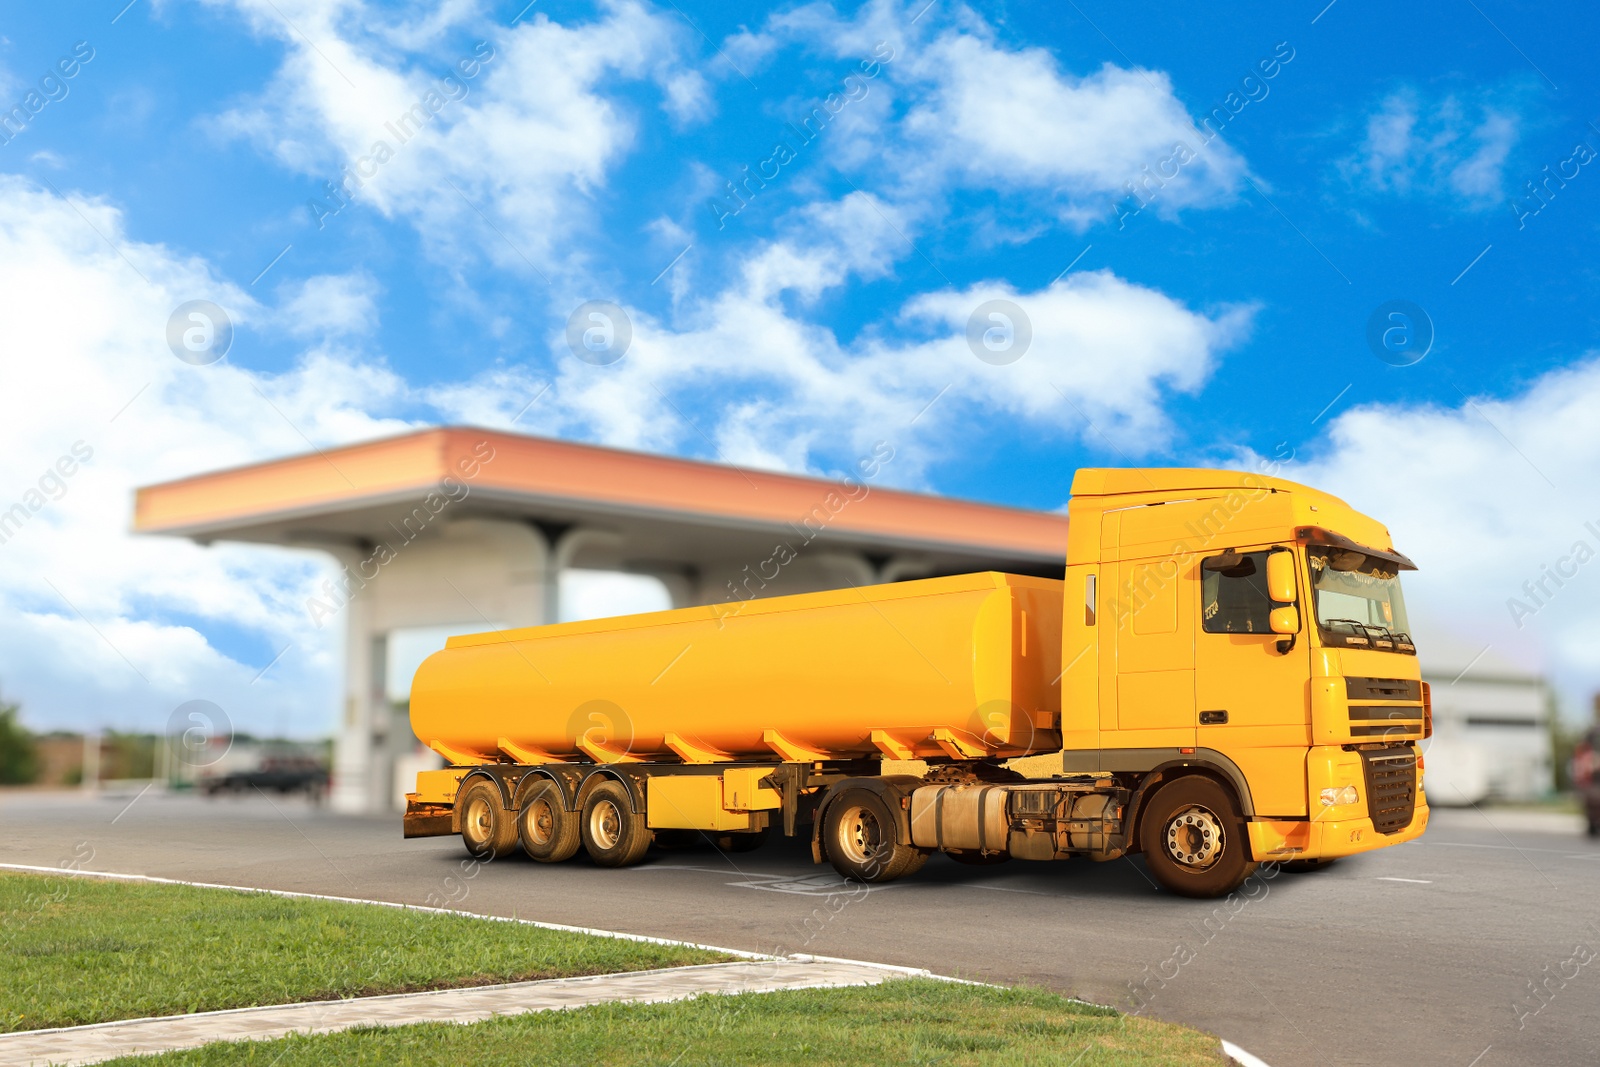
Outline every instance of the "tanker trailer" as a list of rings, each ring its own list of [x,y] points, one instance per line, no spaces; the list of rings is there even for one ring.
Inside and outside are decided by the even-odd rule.
[[[1208,897],[1232,891],[1265,859],[1306,866],[1417,837],[1427,823],[1416,745],[1432,725],[1395,575],[1411,562],[1391,549],[1386,529],[1332,497],[1283,480],[1221,470],[1081,471],[1074,482],[1064,581],[986,572],[455,637],[418,668],[410,696],[413,731],[450,766],[420,773],[403,822],[406,837],[459,834],[472,856],[494,859],[519,849],[538,862],[564,862],[582,849],[602,867],[638,863],[658,836],[702,832],[732,851],[757,846],[770,827],[792,837],[808,827],[814,859],[857,881],[880,882],[910,874],[937,851],[961,861],[1111,859],[1142,851],[1153,876],[1174,893]]]

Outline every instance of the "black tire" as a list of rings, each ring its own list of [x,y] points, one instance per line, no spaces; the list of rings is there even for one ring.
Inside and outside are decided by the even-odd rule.
[[[578,814],[566,810],[563,794],[558,784],[548,779],[540,779],[530,783],[521,791],[516,822],[518,840],[524,852],[534,861],[547,863],[562,862],[574,856],[581,845]]]
[[[888,806],[880,796],[866,789],[851,788],[829,803],[824,822],[823,841],[825,852],[836,871],[847,879],[867,883],[887,882],[916,871],[927,861],[928,853],[899,840],[897,825]]]
[[[718,850],[725,853],[747,853],[760,848],[766,843],[767,835],[766,830],[743,832],[731,832],[713,835],[707,835]]]
[[[1185,897],[1208,898],[1223,896],[1239,887],[1258,867],[1250,857],[1247,833],[1232,794],[1217,781],[1192,774],[1161,787],[1148,803],[1141,819],[1140,838],[1151,874],[1166,890]]]
[[[613,780],[606,780],[596,784],[584,793],[580,830],[583,846],[597,865],[605,867],[621,867],[635,864],[645,856],[652,839],[645,816],[632,810],[632,799],[625,786]]]
[[[476,778],[463,788],[457,800],[461,815],[460,822],[462,839],[468,853],[478,860],[494,860],[506,856],[516,847],[517,835],[513,813],[504,808],[499,788],[495,783],[483,778]]]
[[[653,831],[653,846],[664,851],[672,852],[689,850],[702,844],[703,838],[699,831],[680,829],[658,829]]]
[[[1281,868],[1288,873],[1308,873],[1325,869],[1335,863],[1337,858],[1329,858],[1295,860],[1287,861],[1281,864]]]

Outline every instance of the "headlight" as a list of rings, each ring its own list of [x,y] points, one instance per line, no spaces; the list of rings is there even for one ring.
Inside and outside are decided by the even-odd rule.
[[[1354,785],[1347,785],[1341,788],[1325,788],[1320,791],[1320,803],[1325,807],[1355,805],[1359,800],[1359,795]]]

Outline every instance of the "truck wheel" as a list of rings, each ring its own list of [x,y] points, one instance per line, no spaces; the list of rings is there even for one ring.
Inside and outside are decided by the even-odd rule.
[[[596,864],[606,867],[621,867],[636,863],[643,858],[651,842],[651,835],[644,816],[633,812],[631,798],[626,788],[618,782],[607,780],[599,783],[588,792],[582,806],[581,833],[583,845]]]
[[[767,834],[765,830],[744,832],[730,832],[709,837],[716,849],[725,853],[746,853],[761,848],[766,842]]]
[[[847,879],[868,883],[887,882],[918,870],[926,862],[928,853],[899,841],[896,825],[889,808],[877,794],[865,789],[849,789],[828,806],[824,828],[824,843],[829,860],[839,874]]]
[[[458,802],[461,812],[460,826],[463,842],[470,855],[481,860],[495,860],[509,854],[516,845],[517,831],[512,814],[503,807],[499,787],[494,783],[482,778],[474,779],[461,793]]]
[[[671,852],[689,850],[703,843],[701,832],[690,830],[663,828],[652,831],[652,845],[663,851]]]
[[[1148,805],[1141,821],[1141,839],[1149,870],[1162,887],[1178,895],[1203,898],[1223,896],[1238,887],[1258,866],[1249,858],[1246,832],[1233,797],[1218,783],[1206,777],[1187,776],[1160,788]]]
[[[558,785],[546,778],[533,783],[524,793],[520,802],[516,826],[518,839],[525,853],[535,861],[549,863],[565,861],[576,853],[581,845],[577,815],[565,809],[564,798]]]

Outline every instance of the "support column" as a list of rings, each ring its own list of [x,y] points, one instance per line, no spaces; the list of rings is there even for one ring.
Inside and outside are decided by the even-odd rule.
[[[704,602],[699,572],[696,568],[686,565],[680,569],[668,569],[660,568],[642,569],[635,572],[655,578],[665,586],[673,608],[679,608],[699,605]]]
[[[339,729],[335,744],[331,786],[328,802],[331,809],[344,813],[361,814],[384,809],[371,807],[375,785],[374,704],[373,696],[374,646],[383,638],[373,632],[371,598],[357,595],[341,608],[344,633],[343,695]],[[356,553],[334,551],[336,562],[354,564]],[[381,673],[377,678],[381,689]]]
[[[893,556],[883,561],[876,569],[876,581],[881,584],[915,579],[928,576],[931,572],[931,567],[923,560],[913,557]]]
[[[548,547],[547,561],[544,573],[544,624],[561,622],[560,577],[579,552],[599,548],[620,549],[624,539],[613,531],[581,527],[567,527],[559,530],[543,529]]]

